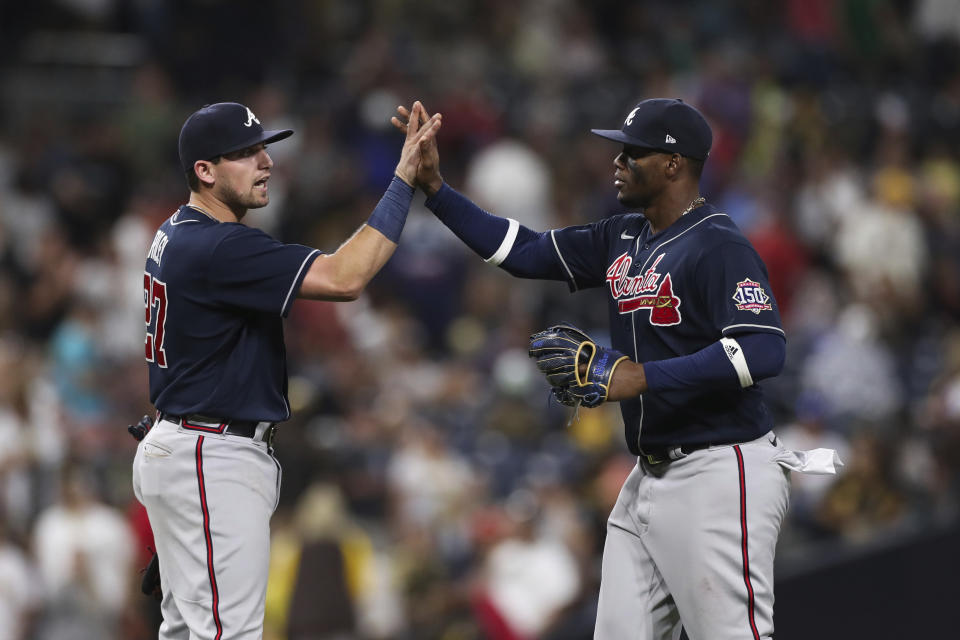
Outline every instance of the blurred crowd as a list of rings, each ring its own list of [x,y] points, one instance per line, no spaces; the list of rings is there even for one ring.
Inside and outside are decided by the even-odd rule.
[[[159,607],[136,589],[151,546],[150,524],[131,493],[130,469],[136,444],[124,428],[148,412],[141,271],[154,230],[188,195],[177,161],[177,134],[186,115],[205,103],[234,100],[250,105],[267,128],[293,127],[295,136],[272,147],[271,205],[246,218],[281,239],[331,251],[365,220],[391,177],[402,140],[387,122],[397,106],[418,99],[445,116],[439,139],[444,178],[488,209],[539,230],[593,221],[619,211],[612,182],[614,145],[589,135],[589,127],[615,128],[638,99],[680,96],[706,113],[715,134],[701,192],[735,220],[764,258],[788,336],[788,361],[783,375],[764,384],[781,438],[792,448],[834,447],[846,465],[837,477],[796,476],[779,556],[784,563],[917,532],[957,520],[960,455],[960,7],[956,0],[648,0],[423,0],[301,0],[270,4],[248,0],[39,0],[0,5],[0,639],[155,638]],[[606,341],[606,305],[600,290],[568,294],[565,284],[521,281],[481,262],[424,209],[419,195],[395,256],[361,299],[351,303],[296,303],[286,326],[293,417],[277,437],[284,489],[275,517],[266,627],[270,639],[574,639],[591,637],[605,519],[631,466],[616,405],[572,415],[554,402],[526,355],[528,334],[556,321],[571,321]]]

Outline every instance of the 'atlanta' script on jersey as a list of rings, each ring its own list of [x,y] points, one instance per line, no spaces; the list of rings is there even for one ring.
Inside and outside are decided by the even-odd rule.
[[[658,265],[666,254],[660,254],[646,271],[635,276],[628,275],[632,264],[632,258],[625,252],[615,259],[606,272],[606,280],[609,285],[611,294],[618,304],[619,313],[624,314],[631,313],[639,309],[650,309],[650,324],[658,326],[672,326],[682,322],[679,310],[681,299],[674,295],[672,282],[670,274],[661,274],[656,271]]]

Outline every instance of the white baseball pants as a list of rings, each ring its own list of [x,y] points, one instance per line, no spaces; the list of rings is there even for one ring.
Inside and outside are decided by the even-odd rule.
[[[780,528],[788,507],[789,471],[775,460],[783,451],[771,433],[748,443],[718,446],[693,452],[684,458],[652,466],[641,459],[628,477],[609,518],[603,556],[600,598],[594,638],[598,640],[677,640],[683,627],[691,640],[759,640],[773,635],[774,555]]]
[[[255,640],[262,636],[270,547],[269,521],[278,501],[281,469],[265,442],[251,438],[195,431],[161,419],[139,444],[133,466],[133,482],[136,498],[146,507],[156,542],[163,590],[161,640]]]

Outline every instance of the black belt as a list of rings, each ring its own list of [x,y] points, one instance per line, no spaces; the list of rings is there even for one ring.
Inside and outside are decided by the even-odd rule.
[[[688,444],[668,446],[658,446],[646,448],[640,448],[640,456],[646,460],[650,465],[657,465],[666,462],[679,459],[699,450],[703,450],[715,445],[717,443],[703,443],[699,444]]]
[[[169,414],[161,411],[157,413],[160,419],[169,421],[190,429],[221,434],[225,433],[236,436],[252,438],[256,435],[256,431],[260,422],[248,420],[235,420],[198,414],[190,414],[181,416]],[[276,424],[272,424],[264,431],[263,440],[269,443],[272,439],[276,428]],[[217,427],[207,426],[217,424]]]

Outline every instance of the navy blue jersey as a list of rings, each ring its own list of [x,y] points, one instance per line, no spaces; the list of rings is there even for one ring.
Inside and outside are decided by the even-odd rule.
[[[158,229],[147,259],[143,281],[147,332],[144,351],[149,365],[150,400],[158,410],[177,415],[196,413],[230,419],[278,422],[290,418],[282,318],[286,316],[318,251],[302,245],[280,243],[263,232],[239,223],[220,222],[193,208],[184,205]]]
[[[662,232],[652,235],[649,223],[641,214],[616,215],[591,224],[551,231],[559,259],[572,290],[605,286],[608,299],[612,346],[639,363],[689,355],[725,337],[750,332],[768,332],[784,335],[777,305],[771,293],[766,268],[754,249],[729,217],[708,204],[691,211]],[[740,390],[691,390],[650,393],[620,403],[630,450],[638,454],[638,447],[729,442],[754,439],[772,428],[772,418],[764,402],[759,384]]]

